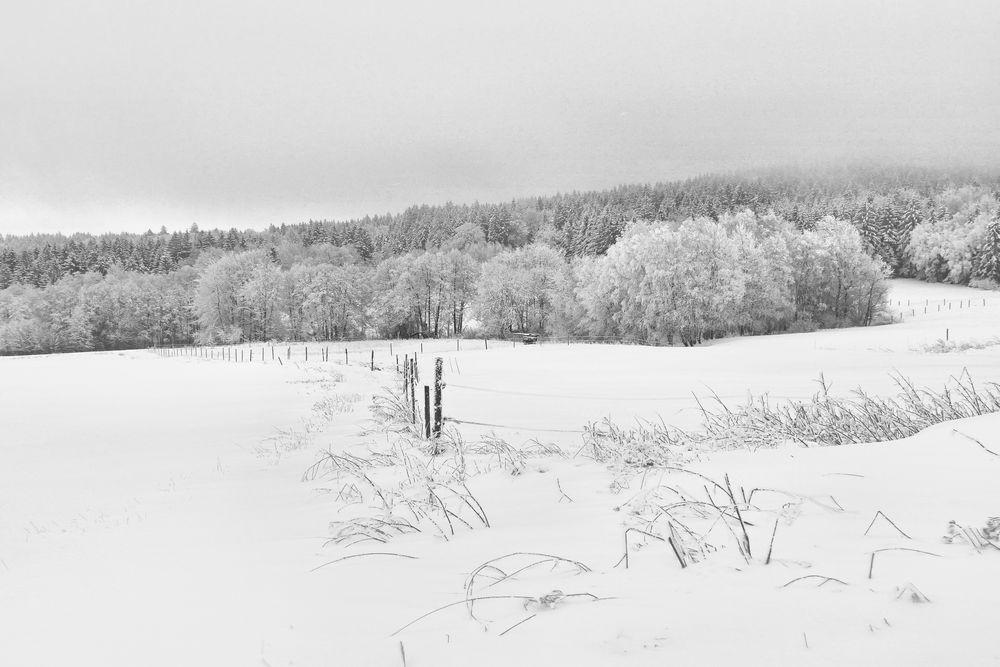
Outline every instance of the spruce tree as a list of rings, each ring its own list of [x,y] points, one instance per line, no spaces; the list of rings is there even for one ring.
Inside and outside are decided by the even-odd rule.
[[[976,277],[991,280],[1000,284],[1000,211],[987,228],[987,234],[979,255]]]

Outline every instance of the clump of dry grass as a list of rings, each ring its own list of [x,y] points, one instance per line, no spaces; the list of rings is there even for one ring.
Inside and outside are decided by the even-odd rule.
[[[317,417],[328,421],[332,421],[336,415],[345,414],[353,411],[354,405],[362,400],[362,396],[356,393],[348,394],[335,393],[322,399],[313,405],[313,412]]]
[[[702,450],[772,447],[785,442],[797,442],[805,446],[823,446],[879,442],[907,438],[936,423],[1000,411],[1000,386],[996,383],[976,384],[967,371],[953,378],[939,391],[918,388],[902,375],[892,377],[900,390],[896,397],[882,398],[857,389],[848,397],[832,396],[823,376],[819,380],[820,390],[808,401],[771,402],[767,396],[750,396],[746,404],[732,409],[716,397],[712,407],[701,405],[703,424],[701,431],[690,432],[656,423],[641,423],[635,428],[625,429],[606,420],[586,427],[580,452],[598,461],[633,467],[659,467],[685,461],[692,453]]]
[[[940,391],[919,389],[910,381],[900,375],[893,378],[901,392],[894,397],[883,398],[870,395],[858,388],[850,397],[832,397],[822,376],[819,381],[821,389],[810,402],[793,402],[771,405],[765,397],[752,399],[745,406],[734,411],[726,408],[712,412],[704,410],[706,436],[713,438],[739,431],[763,446],[791,440],[805,444],[834,445],[889,441],[909,437],[932,425],[946,421],[1000,411],[1000,386],[993,382],[978,387],[966,370],[958,378],[953,377]]]
[[[691,448],[690,437],[684,431],[654,422],[639,422],[635,428],[622,427],[607,418],[600,422],[590,424],[585,427],[583,435],[583,446],[576,452],[600,462],[610,463],[614,462],[626,467],[656,467],[683,459],[684,452]]]
[[[405,433],[417,438],[421,437],[424,432],[424,427],[422,410],[414,410],[410,399],[389,389],[385,389],[382,394],[374,395],[370,408],[375,426],[371,431],[375,432],[383,430]]]
[[[471,619],[483,622],[476,614],[476,604],[490,602],[494,603],[515,601],[519,603],[520,613],[531,612],[527,616],[508,626],[496,636],[502,636],[536,616],[541,610],[552,610],[571,600],[600,601],[609,598],[602,598],[590,592],[577,592],[567,593],[560,589],[551,589],[540,595],[510,592],[506,593],[491,589],[502,584],[511,584],[528,574],[543,571],[546,578],[572,576],[591,572],[590,568],[581,562],[555,555],[529,552],[515,552],[486,561],[475,568],[466,579],[464,599],[445,604],[433,609],[410,621],[389,635],[394,636],[426,618],[453,607],[464,605]],[[507,608],[505,615],[518,610]]]
[[[923,346],[920,350],[925,352],[940,353],[962,352],[969,350],[987,349],[993,347],[1000,346],[1000,337],[993,337],[988,339],[980,340],[976,339],[963,341],[955,341],[939,339],[932,344]]]

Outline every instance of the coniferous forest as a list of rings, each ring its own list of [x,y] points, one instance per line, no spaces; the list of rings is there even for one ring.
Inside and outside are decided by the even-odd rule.
[[[13,354],[114,349],[174,344],[374,337],[502,336],[512,331],[693,346],[709,338],[878,323],[885,318],[886,277],[904,277],[996,288],[1000,280],[1000,174],[983,170],[865,166],[708,175],[686,180],[520,199],[508,202],[414,206],[402,212],[345,221],[312,221],[253,230],[150,230],[143,234],[0,236],[0,353]]]

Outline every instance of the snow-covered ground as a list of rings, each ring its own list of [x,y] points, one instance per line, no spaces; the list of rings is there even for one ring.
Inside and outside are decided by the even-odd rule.
[[[834,392],[895,393],[890,371],[935,389],[966,368],[977,383],[999,382],[1000,294],[898,280],[892,297],[905,321],[885,327],[727,340],[693,349],[582,345],[512,346],[471,341],[425,343],[420,380],[428,380],[431,355],[445,356],[447,417],[502,426],[457,425],[470,443],[491,431],[518,446],[533,438],[562,445],[569,456],[529,456],[513,468],[501,449],[461,462],[450,451],[429,468],[402,453],[399,436],[376,431],[365,434],[371,395],[397,383],[393,357],[418,351],[419,343],[353,344],[346,367],[331,346],[331,362],[297,346],[290,361],[237,362],[139,352],[0,358],[0,665],[406,665],[811,664],[999,664],[998,550],[942,541],[949,521],[976,528],[1000,513],[1000,455],[1000,414],[941,424],[902,442],[823,448],[716,453],[682,470],[613,470],[574,454],[582,424],[607,416],[623,421],[658,418],[688,428],[699,422],[692,392],[738,404],[749,390],[780,400],[811,397],[821,372]],[[455,509],[454,523],[355,546],[328,544],[332,522],[372,515],[374,484],[384,489],[429,488]],[[625,528],[648,526],[663,535],[659,509],[681,503],[690,514],[688,528],[709,535],[697,562],[683,569],[667,545],[633,530],[624,566]],[[301,481],[323,450],[407,462],[401,468],[371,464],[372,487],[328,474]],[[751,554],[743,559],[727,523],[713,521],[709,499],[723,506],[726,474],[737,497],[750,494],[744,513]],[[422,478],[442,479],[459,462],[469,466],[468,493],[488,516],[489,529],[440,486],[419,487]],[[947,328],[949,341],[973,346],[963,351],[931,351]],[[447,607],[393,634],[426,613],[469,595],[495,598]],[[376,349],[376,372],[364,366],[366,349]],[[865,533],[878,510],[900,528],[880,519]],[[478,565],[504,557],[471,579]]]

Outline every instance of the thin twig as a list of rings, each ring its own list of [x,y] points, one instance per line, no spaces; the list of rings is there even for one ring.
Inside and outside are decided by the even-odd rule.
[[[563,497],[571,503],[575,501],[566,494],[564,490],[562,489],[560,481],[558,477],[556,480],[558,489],[561,495],[559,502],[562,502]]]
[[[849,585],[848,583],[836,578],[815,574],[808,575],[805,575],[791,580],[783,585],[782,588],[785,588],[798,581],[813,578],[818,578],[824,580],[816,585],[819,587],[831,581],[839,583],[846,586]]]
[[[386,552],[371,552],[369,553],[361,553],[348,555],[329,561],[309,570],[311,572],[313,572],[328,565],[350,559],[367,556],[390,556],[416,560],[418,557],[405,554]]]
[[[874,550],[871,554],[868,578],[871,579],[873,575],[873,570],[875,555],[880,552],[897,550],[914,552],[941,558],[942,555],[927,551],[905,547],[889,547],[891,548],[886,548]]]
[[[878,509],[864,534],[866,537],[873,526],[875,522],[880,515],[894,528],[903,536],[908,539],[913,539],[896,525],[885,513]]]
[[[637,532],[647,536],[652,537],[661,541],[666,541],[664,537],[633,527],[631,527],[624,530],[624,556],[625,568],[628,569],[629,563],[628,536],[629,532]]]
[[[535,597],[522,595],[495,595],[493,596],[480,596],[473,598],[465,599],[449,603],[432,610],[409,622],[393,632],[389,636],[394,636],[418,622],[438,612],[452,607],[477,601],[506,599],[515,600],[523,600],[527,602],[539,600]],[[588,597],[595,601],[599,601],[606,598],[601,598],[591,593],[575,593],[563,595],[562,598],[577,597]]]
[[[506,629],[497,636],[502,636],[524,623],[534,618],[538,614],[532,614],[511,626]]]
[[[780,518],[776,518],[775,521],[771,539],[769,545],[769,547],[765,562],[765,566],[770,563],[777,529]]]
[[[986,447],[981,441],[962,432],[957,430],[958,429],[953,429],[953,432],[958,434],[975,443],[981,447],[985,451],[995,456],[1000,456],[1000,453],[995,452]]]

